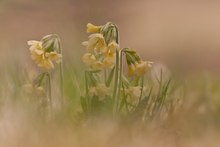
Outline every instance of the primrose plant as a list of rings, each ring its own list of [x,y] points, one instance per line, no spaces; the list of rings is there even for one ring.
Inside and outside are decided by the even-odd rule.
[[[85,96],[81,96],[81,105],[84,113],[86,117],[97,115],[107,114],[111,114],[116,117],[121,116],[128,115],[136,109],[139,105],[141,101],[145,98],[146,94],[146,88],[144,85],[144,80],[145,74],[149,71],[152,66],[152,62],[142,60],[138,53],[134,49],[126,48],[120,48],[119,39],[119,32],[118,28],[114,23],[109,22],[104,25],[96,26],[90,23],[87,24],[87,32],[91,33],[88,38],[88,40],[82,43],[86,48],[87,52],[83,55],[82,59],[86,66],[87,66],[87,70],[85,72]],[[124,74],[124,68],[127,68],[128,72]]]
[[[54,63],[58,63],[59,64],[60,74],[60,82],[61,100],[60,100],[62,105],[63,103],[63,76],[62,55],[62,51],[61,42],[59,36],[55,34],[51,34],[44,37],[39,41],[33,40],[28,41],[28,45],[30,45],[30,48],[31,58],[42,71],[30,84],[26,84],[25,87],[29,89],[29,92],[33,92],[33,96],[35,92],[36,93],[42,93],[39,95],[34,95],[42,97],[42,103],[44,103],[44,105],[48,106],[51,112],[52,112],[52,97],[51,88],[52,90],[51,81],[51,73],[52,71],[55,67]]]
[[[87,32],[90,33],[88,40],[83,42],[82,45],[86,47],[86,52],[82,58],[83,61],[87,67],[85,74],[85,93],[80,98],[82,113],[80,113],[85,119],[101,116],[110,116],[114,118],[133,118],[133,116],[146,120],[154,118],[161,115],[165,112],[168,112],[174,106],[170,103],[165,106],[170,80],[166,81],[162,80],[162,72],[157,84],[156,91],[151,88],[147,82],[148,86],[146,86],[146,76],[150,71],[153,64],[152,62],[143,60],[139,55],[136,50],[129,48],[121,48],[119,41],[119,29],[114,23],[109,22],[104,25],[98,26],[88,23],[87,26]],[[37,97],[41,97],[43,102],[47,105],[51,113],[53,109],[52,100],[51,74],[55,66],[55,62],[59,64],[60,78],[60,91],[61,95],[60,102],[62,107],[64,102],[63,95],[63,75],[62,48],[60,39],[58,35],[52,34],[44,37],[39,41],[27,41],[30,46],[31,57],[33,60],[42,71],[32,82],[32,83],[25,86]]]

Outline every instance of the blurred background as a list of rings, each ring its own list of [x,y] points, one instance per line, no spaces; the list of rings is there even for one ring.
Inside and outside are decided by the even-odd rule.
[[[25,146],[21,143],[28,144],[26,146],[41,145],[36,143],[40,140],[48,146],[59,146],[59,141],[62,147],[64,142],[70,144],[81,139],[80,143],[90,144],[94,138],[99,141],[109,137],[105,135],[95,127],[93,133],[82,133],[81,136],[87,134],[85,138],[76,135],[65,125],[58,129],[52,125],[40,127],[36,127],[32,122],[36,117],[31,113],[30,118],[25,116],[27,109],[9,105],[10,101],[18,100],[25,101],[21,90],[24,77],[22,71],[28,68],[36,68],[36,66],[31,60],[27,40],[40,40],[44,35],[55,33],[59,35],[62,41],[63,47],[65,75],[65,95],[68,100],[68,109],[74,109],[63,114],[71,123],[71,127],[75,116],[76,105],[80,106],[79,101],[80,91],[84,84],[82,79],[83,75],[83,69],[81,58],[86,49],[80,43],[87,40],[86,25],[89,21],[96,25],[101,25],[111,21],[118,25],[120,33],[121,48],[128,47],[136,49],[144,59],[165,65],[173,75],[178,77],[174,84],[170,98],[176,98],[183,104],[177,115],[170,119],[166,125],[168,128],[162,128],[162,134],[158,135],[153,134],[153,142],[158,143],[158,138],[162,138],[161,145],[164,147],[164,140],[172,143],[182,137],[184,142],[186,135],[191,133],[207,135],[208,140],[207,145],[203,143],[203,138],[198,140],[199,146],[210,146],[210,141],[214,145],[213,140],[219,142],[219,135],[210,135],[210,132],[220,133],[220,121],[219,117],[220,111],[220,75],[220,1],[216,0],[123,0],[33,0],[0,0],[0,93],[0,139],[0,146],[9,146],[4,144],[4,140],[13,146]],[[58,86],[54,85],[53,89],[54,95],[57,96]],[[123,137],[118,137],[118,130],[116,132],[119,142],[126,141]],[[163,131],[170,128],[174,133]],[[209,126],[217,126],[212,131]],[[169,138],[173,135],[176,138]],[[150,137],[145,137],[144,140],[148,139]],[[21,142],[16,142],[16,138]],[[48,141],[52,145],[47,145]],[[84,146],[82,144],[75,146]]]
[[[138,1],[126,0],[117,1],[113,0],[52,0],[0,0],[0,67],[4,67],[10,64],[21,64],[25,66],[30,63],[29,50],[26,42],[33,39],[38,40],[45,35],[52,33],[59,34],[62,40],[64,49],[64,59],[66,63],[79,64],[82,53],[86,50],[81,46],[81,42],[87,40],[86,25],[89,22],[99,25],[104,24],[108,21],[112,21],[118,25],[120,29],[121,47],[128,47],[135,48],[147,60],[163,63],[175,73],[184,74],[205,71],[218,73],[220,70],[220,62],[219,58],[220,54],[220,1],[210,0],[142,0]]]

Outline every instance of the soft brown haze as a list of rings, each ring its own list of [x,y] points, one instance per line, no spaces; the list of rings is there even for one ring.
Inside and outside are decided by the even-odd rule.
[[[0,27],[0,48],[1,64],[5,65],[5,63],[13,60],[23,64],[27,61],[28,54],[26,41],[32,39],[39,39],[43,36],[50,33],[55,33],[59,34],[63,42],[65,58],[78,60],[81,58],[75,54],[81,54],[84,50],[80,43],[86,39],[85,27],[87,23],[91,22],[95,24],[103,24],[108,21],[112,21],[118,25],[120,29],[121,47],[131,47],[141,52],[146,59],[163,63],[173,70],[183,72],[207,70],[215,71],[219,71],[220,63],[219,59],[220,47],[220,16],[220,1],[206,0],[201,1],[195,0],[192,1],[188,0],[185,1],[181,0],[176,1],[172,0],[165,1],[161,0],[123,1],[109,0],[110,1],[95,0],[91,1],[87,0],[64,0],[60,1],[40,0],[0,0],[0,16],[1,20]]]
[[[215,125],[219,127],[220,99],[219,101],[220,91],[219,80],[220,64],[220,1],[210,0],[120,0],[114,0],[0,0],[0,75],[1,79],[0,92],[0,146],[14,147],[47,146],[80,146],[84,147],[89,146],[101,147],[106,146],[144,146],[170,147],[219,146],[219,130],[215,129]],[[179,113],[173,118],[169,118],[168,123],[161,125],[156,124],[148,127],[147,131],[141,130],[139,125],[130,132],[127,130],[107,121],[100,122],[91,128],[85,125],[81,130],[74,126],[71,121],[72,116],[63,124],[53,124],[39,125],[36,117],[21,106],[16,104],[20,100],[16,94],[21,93],[20,90],[23,81],[19,83],[22,72],[26,67],[37,67],[31,62],[27,41],[32,39],[39,40],[45,35],[55,33],[59,35],[62,41],[63,47],[64,71],[68,74],[72,72],[73,67],[81,67],[81,56],[86,50],[80,43],[87,40],[86,25],[89,22],[99,25],[104,24],[109,21],[115,22],[120,30],[120,39],[121,47],[128,47],[136,49],[144,59],[152,61],[162,63],[161,66],[166,65],[172,75],[180,77],[180,85],[177,77],[177,89],[171,97],[184,97],[185,104]],[[66,97],[74,97],[75,88],[68,77],[66,81]],[[9,75],[5,74],[10,67],[15,67]],[[199,135],[196,139],[188,134]],[[17,101],[10,105],[13,100]],[[80,104],[75,102],[74,106]],[[217,77],[211,76],[209,75],[217,75]],[[14,69],[20,70],[15,72]],[[74,102],[79,100],[76,98]],[[78,72],[81,74],[82,70]]]

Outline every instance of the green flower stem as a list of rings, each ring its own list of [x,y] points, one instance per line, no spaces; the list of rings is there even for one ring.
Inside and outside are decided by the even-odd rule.
[[[118,110],[117,111],[118,107],[119,97],[120,91],[119,91],[121,83],[120,80],[121,82],[121,70],[120,66],[123,66],[120,64],[122,64],[120,60],[121,51],[116,50],[116,61],[115,70],[116,68],[115,75],[115,81],[113,95],[113,114],[116,114]],[[117,42],[120,47],[119,32],[118,28],[115,24],[116,32],[116,44]]]
[[[50,108],[50,113],[52,113],[52,98],[51,85],[51,75],[48,71],[47,74],[46,74],[48,78],[48,88],[49,102],[49,108],[50,106],[49,110]]]
[[[61,99],[61,107],[63,107],[64,103],[64,97],[63,99],[64,91],[63,76],[63,61],[62,46],[61,41],[59,37],[58,36],[59,44],[59,52],[62,56],[61,61],[59,65],[60,75],[60,85]]]
[[[123,66],[122,61],[123,57],[122,59],[123,52],[123,48],[121,51],[120,49],[119,56],[119,69],[118,67],[119,73],[118,72],[119,75],[118,80],[118,84],[116,85],[118,85],[116,98],[115,105],[115,112],[117,113],[119,109],[118,108],[120,96],[121,87],[122,73]]]
[[[144,85],[144,74],[141,78],[141,93],[139,98],[138,103],[139,104],[142,98]]]
[[[64,104],[64,97],[63,99],[64,92],[64,88],[63,84],[64,86],[63,81],[63,62],[62,60],[59,66],[60,66],[60,85],[61,99],[61,104],[62,108]]]
[[[115,70],[116,68],[115,75],[114,89],[113,94],[113,112],[115,115],[116,111],[116,102],[117,100],[116,99],[118,87],[118,83],[119,77],[118,79],[119,75],[119,52],[117,49],[116,54],[116,61]]]
[[[85,82],[86,90],[86,94],[87,106],[88,112],[90,112],[90,108],[91,108],[90,104],[89,91],[88,78],[88,71],[85,71]]]

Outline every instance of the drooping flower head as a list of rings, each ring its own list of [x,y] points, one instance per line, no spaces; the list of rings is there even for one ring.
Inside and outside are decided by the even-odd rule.
[[[57,52],[55,46],[56,45],[52,43],[54,42],[50,40],[46,40],[49,42],[44,41],[45,37],[41,40],[43,41],[38,41],[32,40],[28,41],[28,45],[30,45],[30,49],[29,47],[31,53],[31,57],[37,65],[38,66],[43,68],[47,70],[53,69],[54,68],[54,64],[53,61],[59,62],[62,56],[62,55]]]
[[[143,76],[152,66],[152,62],[146,61],[141,61],[135,65],[136,67],[136,75],[141,76]]]
[[[138,55],[136,51],[128,48],[126,48],[124,52],[125,52],[127,64],[128,64],[128,75],[131,76],[143,76],[152,66],[153,62],[147,61],[143,61],[139,55]]]
[[[83,42],[83,45],[85,45],[87,49],[88,52],[95,53],[93,52],[98,53],[102,53],[106,52],[107,48],[106,45],[105,40],[102,34],[98,33],[94,34],[92,34],[89,36],[89,40],[85,42]]]
[[[115,63],[115,51],[119,49],[119,45],[116,42],[116,31],[115,26],[113,23],[109,22],[104,25],[100,26],[96,26],[90,23],[87,24],[87,32],[90,33],[94,33],[90,35],[88,41],[84,41],[82,44],[87,47],[86,48],[88,53],[84,54],[82,59],[85,64],[91,68],[96,69],[105,69],[113,67],[113,66]]]

